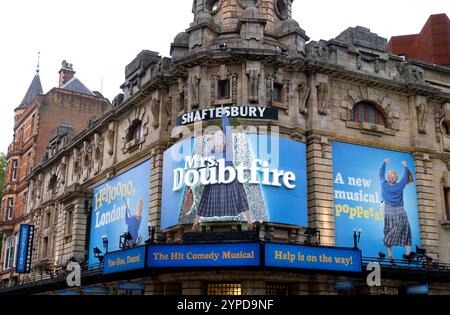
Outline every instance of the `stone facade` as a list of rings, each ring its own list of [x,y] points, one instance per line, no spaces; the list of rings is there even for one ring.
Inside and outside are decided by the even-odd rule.
[[[189,227],[181,226],[160,232],[163,152],[179,139],[174,132],[176,117],[193,110],[226,105],[246,106],[253,104],[279,109],[279,120],[266,123],[259,121],[238,121],[245,124],[278,126],[282,136],[307,144],[308,215],[309,226],[320,229],[322,245],[335,246],[333,191],[332,141],[339,141],[411,153],[415,160],[421,236],[423,244],[436,261],[450,262],[450,242],[449,219],[445,213],[444,187],[450,187],[450,134],[444,132],[443,126],[450,122],[450,70],[444,67],[433,67],[417,61],[406,62],[401,58],[388,52],[387,40],[363,27],[349,28],[331,40],[311,41],[291,15],[292,0],[216,0],[194,0],[193,5],[194,21],[185,32],[178,34],[171,46],[171,58],[164,58],[151,51],[143,51],[127,66],[123,92],[114,99],[112,108],[49,159],[38,165],[28,177],[31,191],[28,203],[30,219],[37,227],[33,265],[35,273],[43,269],[53,272],[64,269],[69,260],[84,262],[88,254],[86,244],[93,188],[147,159],[152,159],[150,191],[150,225],[156,227],[157,234],[166,234],[169,242],[177,241]],[[156,277],[134,277],[147,283],[145,294],[181,293],[186,294],[204,294],[204,282],[237,281],[243,284],[243,294],[263,294],[267,282],[290,283],[292,294],[333,294],[332,283],[340,277],[317,273],[309,274],[261,271],[256,272],[232,271],[221,273],[193,271],[174,273],[163,273]],[[386,123],[382,125],[352,120],[354,105],[362,101],[369,102],[381,113]],[[291,235],[306,227],[287,226],[265,223],[263,228],[272,234],[275,241],[287,242]],[[361,289],[364,294],[397,294],[401,281],[391,278],[378,290]],[[218,98],[218,82],[222,80],[229,80],[229,94],[224,98]],[[138,140],[128,135],[137,120],[142,126],[142,135]],[[439,284],[431,284],[431,293],[450,292],[449,284]],[[207,230],[236,230],[236,223],[220,226],[208,225]],[[43,252],[43,242],[54,242],[53,250],[48,253]],[[355,278],[358,287],[363,287],[363,279]],[[49,214],[51,223],[43,223]],[[56,187],[49,184],[56,179]]]
[[[5,178],[5,190],[2,199],[2,207],[0,215],[0,231],[3,235],[3,243],[8,237],[15,236],[17,242],[20,224],[36,222],[37,218],[34,208],[35,202],[30,200],[42,200],[48,203],[44,207],[51,215],[52,222],[58,222],[58,212],[51,206],[53,197],[62,193],[61,187],[64,183],[67,164],[63,161],[59,161],[57,166],[53,165],[48,174],[42,174],[31,181],[27,177],[42,164],[53,158],[59,150],[71,142],[75,135],[88,127],[88,121],[94,116],[101,116],[111,105],[108,100],[99,95],[93,93],[87,94],[71,89],[63,85],[74,78],[75,72],[69,64],[63,61],[63,67],[60,72],[60,86],[44,94],[40,85],[39,75],[37,73],[26,95],[27,102],[20,105],[15,111],[14,138],[8,149],[7,160],[7,170]],[[10,269],[4,270],[4,253],[1,254],[0,279],[7,281],[14,275]],[[54,190],[50,192],[46,188],[49,184],[49,180],[55,175],[59,177]],[[55,246],[56,239],[52,240],[53,230],[45,233],[50,235],[50,248]],[[13,212],[11,217],[8,213],[8,201],[13,200]],[[13,177],[14,165],[18,167],[16,174]],[[38,88],[35,87],[38,80]],[[64,67],[69,65],[70,69]]]

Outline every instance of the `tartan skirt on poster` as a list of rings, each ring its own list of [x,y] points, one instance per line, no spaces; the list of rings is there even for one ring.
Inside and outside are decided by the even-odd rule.
[[[236,216],[250,209],[249,208],[245,190],[242,184],[237,181],[237,179],[229,184],[211,184],[204,187],[198,208],[197,215],[204,217],[213,217]]]
[[[404,247],[412,245],[412,234],[411,229],[406,211],[402,206],[392,206],[385,203],[385,213],[384,242],[387,247],[398,246]]]

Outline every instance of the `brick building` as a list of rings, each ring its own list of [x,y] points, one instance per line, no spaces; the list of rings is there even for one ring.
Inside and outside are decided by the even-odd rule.
[[[171,45],[171,59],[152,51],[144,50],[126,67],[123,92],[114,99],[112,108],[65,144],[63,139],[72,131],[63,126],[53,135],[47,158],[39,162],[27,177],[28,186],[27,223],[35,228],[29,274],[18,274],[4,282],[0,293],[22,292],[56,294],[129,294],[134,292],[150,294],[403,294],[420,286],[431,294],[450,293],[450,230],[450,188],[450,68],[417,61],[408,61],[388,51],[388,41],[364,27],[350,27],[330,40],[311,41],[291,15],[293,0],[194,0],[193,5],[194,20],[187,30],[178,34]],[[278,184],[265,179],[259,187],[245,185],[244,191],[248,195],[250,219],[241,214],[218,220],[202,217],[197,231],[191,233],[194,221],[191,211],[199,199],[195,192],[176,194],[177,189],[167,189],[173,179],[171,151],[201,136],[191,134],[217,126],[216,111],[225,108],[240,114],[232,118],[232,125],[277,129],[281,147],[293,149],[280,150],[281,166],[269,174],[281,176],[282,167],[299,170],[297,200],[286,207],[294,193],[284,188],[263,187]],[[374,230],[383,232],[384,205],[380,206],[379,191],[362,188],[371,185],[363,164],[371,165],[374,156],[379,156],[370,174],[378,181],[379,166],[388,156],[405,158],[415,180],[405,198],[414,241],[403,244],[408,254],[390,259],[383,252],[370,253],[371,248],[391,243],[371,239]],[[197,265],[189,266],[180,253],[162,254],[151,251],[187,248],[198,251],[201,244],[212,250],[226,246],[242,248],[236,265],[202,265],[210,253],[195,255]],[[301,263],[314,262],[314,254],[309,255],[305,262],[298,251],[320,252],[327,264],[336,251],[357,258],[362,249],[363,259],[354,264],[355,270],[319,265],[311,268]],[[383,271],[382,287],[367,286],[365,267],[369,262],[379,262]],[[67,288],[67,267],[72,261],[82,265],[82,288]],[[348,178],[358,190],[351,194],[339,192],[340,169],[357,175]],[[134,217],[141,226],[136,237],[120,220],[137,212]],[[376,205],[366,210],[361,206],[339,207],[342,197]],[[282,250],[283,246],[298,253],[297,266],[288,263],[292,256]],[[233,141],[250,140],[241,147],[251,147],[252,139],[236,136]],[[245,150],[233,158],[245,160],[250,149]],[[169,209],[175,208],[175,224],[170,223]],[[117,223],[123,224],[115,232],[107,229]],[[194,120],[203,122],[202,129],[195,128]],[[292,174],[286,171],[288,178],[282,183],[287,187]],[[135,194],[141,194],[142,204],[135,202]],[[371,225],[358,234],[357,227]],[[266,254],[275,247],[275,257]],[[169,256],[177,261],[168,265]],[[243,261],[253,258],[251,266]],[[196,155],[204,149],[196,146]],[[407,249],[413,244],[414,255]],[[100,212],[104,205],[109,211]]]
[[[405,56],[408,59],[415,59],[425,61],[429,63],[449,67],[450,65],[450,20],[446,14],[431,15],[425,24],[421,32],[417,34],[398,36],[392,37],[389,43],[389,51],[394,54]]]
[[[10,271],[14,267],[15,251],[20,224],[26,222],[29,211],[26,206],[28,197],[28,184],[27,177],[35,166],[41,163],[49,158],[48,150],[49,142],[58,126],[62,124],[69,126],[72,133],[80,132],[87,128],[89,120],[95,116],[99,116],[110,107],[110,103],[99,94],[93,93],[76,78],[72,65],[64,61],[59,72],[59,86],[44,94],[41,83],[38,69],[20,105],[15,109],[14,138],[8,149],[5,182],[5,187],[0,218],[0,229],[4,236],[2,248],[7,249],[2,254],[1,279],[9,279],[11,275]]]

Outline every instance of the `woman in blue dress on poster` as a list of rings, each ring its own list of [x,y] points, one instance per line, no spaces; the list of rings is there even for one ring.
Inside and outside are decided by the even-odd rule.
[[[402,179],[398,181],[399,176],[396,171],[392,170],[388,171],[388,178],[385,177],[386,165],[390,163],[390,159],[385,159],[380,169],[379,175],[381,183],[382,195],[385,206],[384,243],[388,250],[390,262],[393,262],[393,256],[392,247],[395,246],[405,247],[407,256],[411,253],[412,237],[411,228],[406,210],[404,208],[403,192],[406,186],[410,183],[414,182],[412,175],[408,168],[407,164],[404,160],[402,163],[404,167],[404,173]]]
[[[246,194],[243,184],[238,181],[237,176],[234,181],[228,184],[221,184],[219,183],[206,185],[203,189],[192,229],[196,230],[202,217],[214,217],[237,216],[244,212],[247,223],[248,231],[254,230]],[[235,167],[233,161],[233,137],[228,117],[225,113],[222,117],[222,125],[223,129],[215,133],[213,137],[214,145],[211,154],[215,159],[216,165],[211,167],[217,167],[217,161],[220,159],[225,159],[225,167]],[[190,200],[188,208],[192,207],[192,191],[188,187],[188,193],[187,200]]]

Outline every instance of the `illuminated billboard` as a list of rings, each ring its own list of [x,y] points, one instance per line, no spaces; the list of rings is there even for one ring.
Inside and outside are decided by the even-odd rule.
[[[250,229],[255,222],[274,222],[302,226],[307,226],[307,212],[306,147],[303,143],[272,135],[264,135],[233,131],[226,116],[223,116],[221,128],[212,133],[179,142],[167,150],[164,155],[161,224],[162,230],[181,224],[191,224],[194,230],[203,222],[214,222],[235,221],[246,222]]]
[[[361,233],[359,246],[362,250],[364,256],[377,257],[380,252],[386,253],[387,258],[402,259],[403,255],[415,250],[415,246],[420,244],[419,224],[414,162],[412,155],[405,153],[338,142],[333,142],[334,203],[335,218],[336,246],[353,247],[355,230],[358,238]]]
[[[95,247],[105,253],[106,249],[104,246],[103,238],[108,240],[108,251],[112,252],[119,250],[120,237],[126,233],[130,234],[129,246],[134,246],[143,245],[149,236],[148,232],[149,210],[150,182],[150,160],[149,160],[118,176],[95,188],[93,192],[93,209],[91,219],[90,248],[89,253],[89,264],[99,263],[94,256],[93,251]]]

